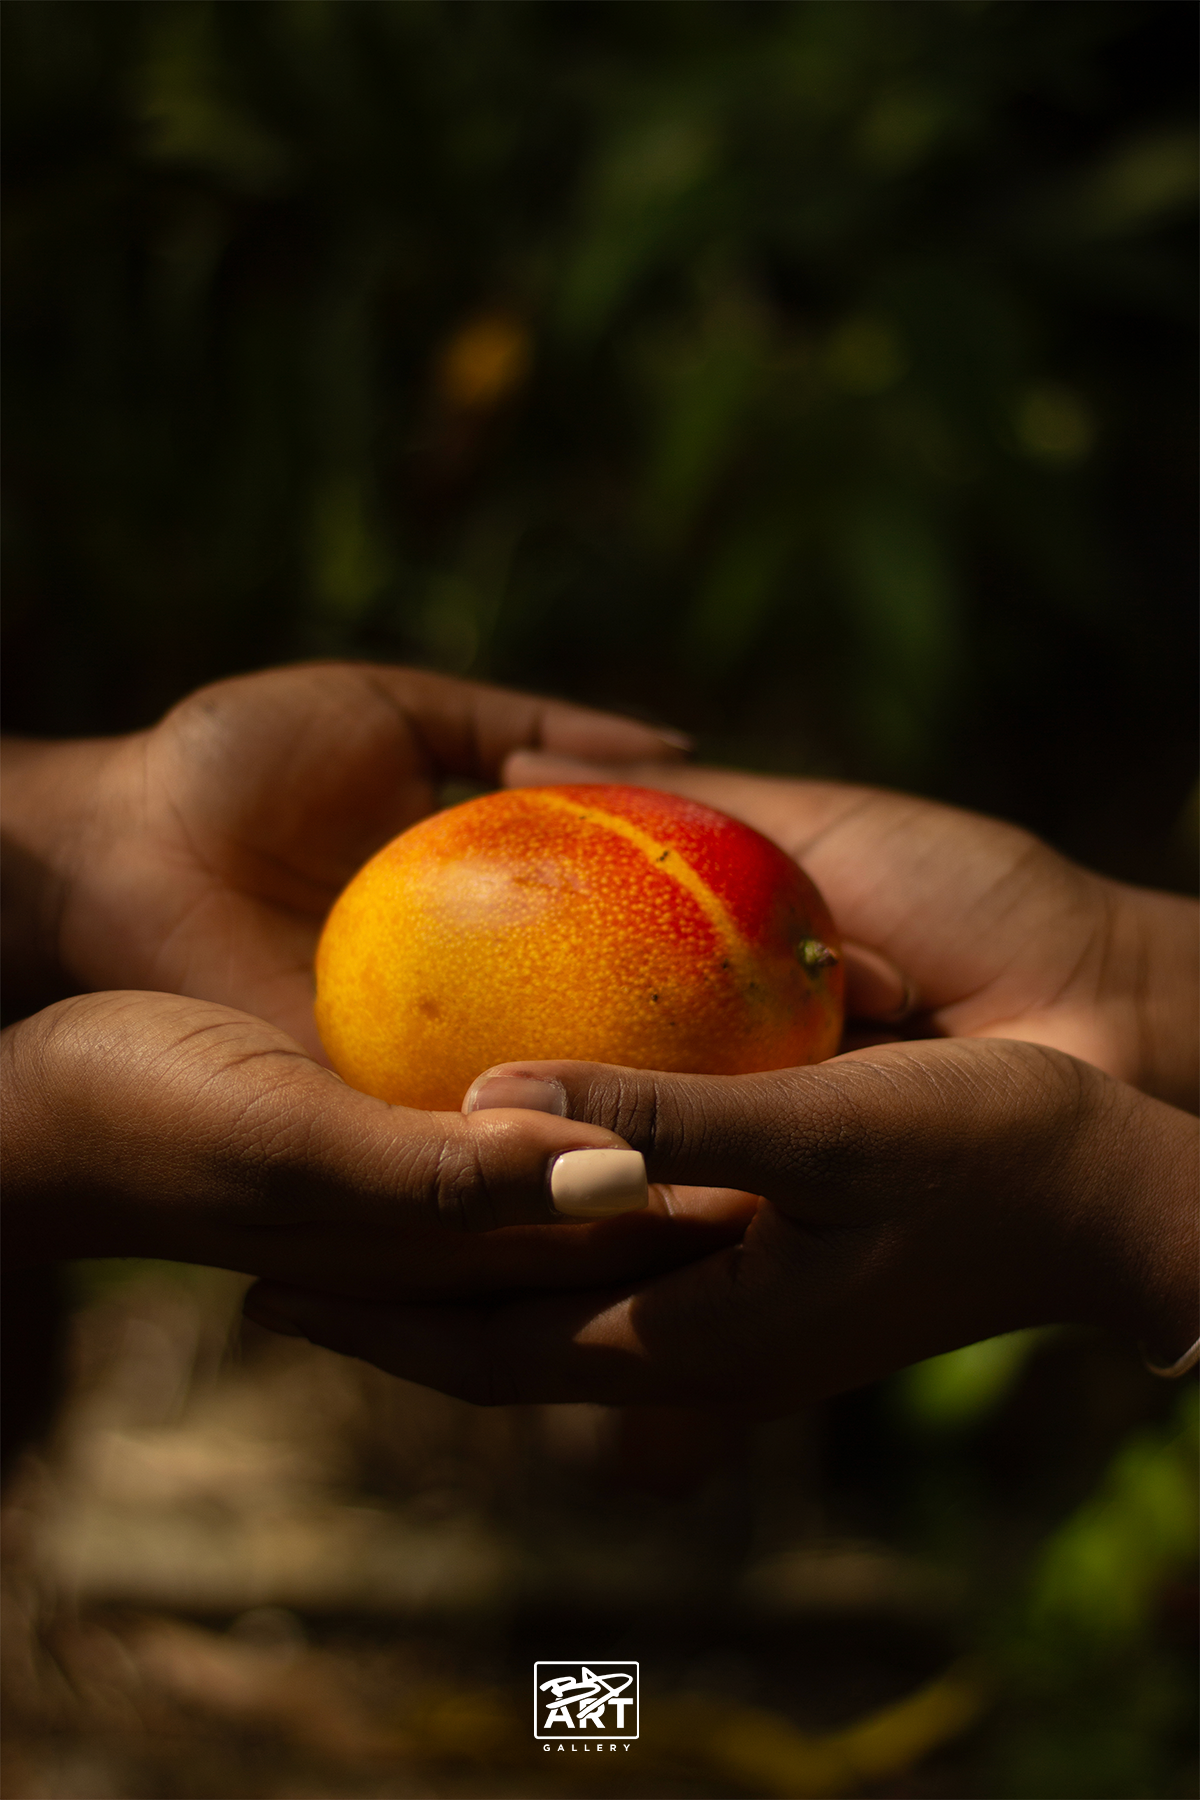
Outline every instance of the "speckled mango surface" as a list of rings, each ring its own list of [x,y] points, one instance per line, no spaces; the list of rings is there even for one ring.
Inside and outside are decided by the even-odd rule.
[[[842,965],[832,922],[816,888],[789,857],[753,829],[697,802],[646,789],[600,785],[517,789],[481,797],[426,819],[385,846],[357,874],[331,910],[316,961],[318,1028],[334,1068],[350,1085],[395,1104],[456,1110],[474,1077],[495,1063],[523,1059],[583,1059],[665,1070],[733,1074],[816,1061],[836,1052],[842,1024]]]

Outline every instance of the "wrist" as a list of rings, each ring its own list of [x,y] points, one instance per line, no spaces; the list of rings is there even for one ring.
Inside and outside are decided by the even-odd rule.
[[[1144,1093],[1195,1114],[1200,1108],[1200,928],[1197,903],[1184,897],[1112,883],[1112,960],[1129,1017],[1126,1028],[1133,1060],[1128,1079]]]
[[[85,857],[85,841],[101,803],[103,773],[122,740],[41,741],[9,738],[4,741],[0,771],[4,832],[3,952],[6,1012],[21,1017],[77,989],[78,980],[62,955],[61,927]]]

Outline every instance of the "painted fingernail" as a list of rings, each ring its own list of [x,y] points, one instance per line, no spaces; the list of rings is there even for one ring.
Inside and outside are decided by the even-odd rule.
[[[551,1199],[555,1210],[564,1216],[576,1219],[598,1219],[647,1208],[648,1188],[644,1159],[638,1151],[612,1148],[595,1148],[562,1153],[553,1163],[550,1178]]]
[[[565,1117],[568,1112],[566,1092],[561,1083],[539,1077],[515,1075],[494,1075],[487,1071],[474,1082],[464,1098],[462,1109],[465,1114],[496,1108],[511,1108],[535,1111]]]

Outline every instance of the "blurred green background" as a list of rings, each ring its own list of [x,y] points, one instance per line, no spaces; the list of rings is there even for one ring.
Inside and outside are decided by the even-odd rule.
[[[15,0],[5,9],[8,323],[8,722],[37,731],[109,730],[147,721],[200,680],[285,658],[347,652],[404,659],[630,708],[692,729],[712,757],[913,785],[1026,821],[1096,865],[1162,882],[1188,879],[1178,835],[1194,773],[1194,8],[1174,3],[796,3],[360,0],[79,4]]]
[[[4,9],[7,275],[6,721],[10,729],[73,734],[143,725],[199,681],[289,658],[346,653],[405,660],[626,709],[694,731],[708,759],[909,785],[1026,822],[1095,867],[1180,888],[1195,883],[1195,8],[1180,3],[1034,0],[720,0],[595,4],[587,0],[9,1]],[[945,1563],[969,1596],[944,1647],[984,1653],[1003,1695],[991,1723],[950,1771],[871,1792],[1100,1797],[1192,1794],[1194,1412],[1115,1345],[1037,1335],[975,1347],[824,1409],[794,1512]]]

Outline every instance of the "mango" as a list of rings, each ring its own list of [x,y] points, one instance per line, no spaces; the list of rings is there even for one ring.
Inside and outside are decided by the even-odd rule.
[[[780,848],[746,825],[704,805],[674,795],[628,786],[600,784],[519,789],[485,795],[427,818],[385,845],[352,879],[329,914],[316,956],[317,1026],[333,1067],[351,1086],[395,1104],[432,1109],[457,1108],[473,1078],[494,1064],[513,1060],[580,1059],[681,1072],[734,1074],[817,1061],[837,1051],[842,1021],[842,964],[832,919],[812,882]]]

